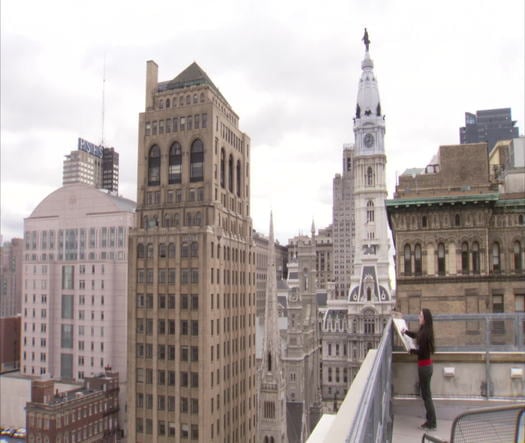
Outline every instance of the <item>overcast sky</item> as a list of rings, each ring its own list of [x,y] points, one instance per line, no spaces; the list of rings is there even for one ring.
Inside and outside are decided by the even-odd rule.
[[[120,152],[120,193],[127,198],[136,199],[136,181],[138,114],[144,110],[146,60],[155,60],[159,66],[159,81],[170,80],[195,60],[208,74],[240,117],[240,128],[251,137],[252,216],[256,230],[267,234],[269,213],[273,208],[276,237],[283,243],[296,234],[309,232],[313,218],[318,229],[331,223],[332,179],[341,169],[342,144],[354,142],[352,122],[364,49],[361,39],[366,25],[386,123],[387,180],[391,197],[397,176],[409,167],[425,167],[440,145],[459,143],[459,127],[464,125],[464,112],[509,106],[522,135],[524,131],[524,0],[443,0],[436,2],[410,0],[242,1],[77,1],[2,0],[1,9],[1,230],[4,240],[23,235],[23,221],[44,197],[61,186],[63,156],[76,148],[78,136],[98,144],[102,138],[102,93],[104,58],[106,66],[104,143]]]

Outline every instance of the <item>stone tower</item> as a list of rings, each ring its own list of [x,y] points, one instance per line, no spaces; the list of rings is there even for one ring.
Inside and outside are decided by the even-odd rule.
[[[354,195],[356,236],[354,243],[355,257],[349,297],[350,302],[378,304],[391,303],[391,290],[389,276],[389,243],[387,217],[385,207],[387,193],[385,172],[386,158],[384,146],[385,120],[381,107],[377,83],[373,69],[374,65],[369,53],[369,45],[368,34],[365,34],[366,53],[362,63],[362,71],[359,86],[354,124],[355,145],[353,158],[354,172]]]

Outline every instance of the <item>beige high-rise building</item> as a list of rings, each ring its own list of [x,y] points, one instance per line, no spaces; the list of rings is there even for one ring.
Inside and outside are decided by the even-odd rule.
[[[255,254],[252,242],[252,225],[250,215],[250,138],[238,128],[238,116],[207,75],[195,62],[172,80],[159,82],[156,62],[147,61],[146,109],[139,117],[137,224],[130,237],[129,300],[128,310],[129,392],[128,398],[129,442],[186,441],[219,442],[255,442],[256,421],[255,344]]]

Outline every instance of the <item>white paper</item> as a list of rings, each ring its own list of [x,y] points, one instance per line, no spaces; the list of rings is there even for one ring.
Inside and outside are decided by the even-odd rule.
[[[397,332],[406,350],[409,351],[412,349],[417,349],[417,345],[414,339],[405,334],[402,333],[403,330],[408,330],[408,328],[405,320],[401,318],[392,318]]]

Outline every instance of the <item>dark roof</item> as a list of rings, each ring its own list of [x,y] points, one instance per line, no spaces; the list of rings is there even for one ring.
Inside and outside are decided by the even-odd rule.
[[[469,194],[451,195],[435,197],[433,196],[425,196],[417,198],[394,199],[386,200],[385,203],[387,207],[402,207],[428,205],[436,205],[460,203],[479,202],[493,202],[498,200],[498,194],[494,193],[488,194]]]
[[[229,104],[219,90],[214,84],[204,70],[195,62],[194,62],[179,74],[171,81],[159,83],[158,88],[159,92],[167,90],[186,88],[192,86],[206,84],[212,88],[229,106]]]
[[[302,437],[303,412],[303,402],[294,402],[288,401],[286,404],[286,413],[287,431],[288,443],[302,443],[301,435]]]

